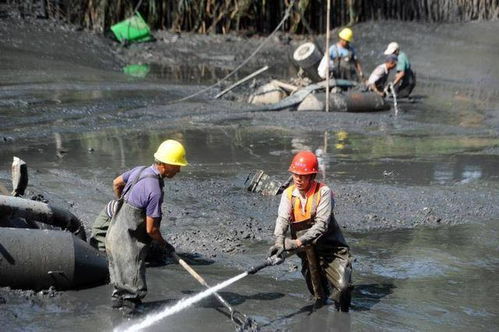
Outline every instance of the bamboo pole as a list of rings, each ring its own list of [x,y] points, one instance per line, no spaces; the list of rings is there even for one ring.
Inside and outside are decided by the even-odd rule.
[[[326,45],[325,49],[326,63],[326,112],[329,112],[330,92],[329,80],[330,78],[330,58],[329,49],[330,27],[330,1],[332,0],[327,0],[326,21]]]
[[[230,86],[215,96],[215,99],[217,99],[225,94],[234,88],[243,83],[256,76],[265,71],[269,69],[269,67],[268,66],[264,66],[255,72],[249,75]]]

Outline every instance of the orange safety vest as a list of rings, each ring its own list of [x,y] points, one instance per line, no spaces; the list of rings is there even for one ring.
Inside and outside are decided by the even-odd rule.
[[[292,208],[291,211],[291,230],[296,232],[302,230],[310,228],[313,225],[317,209],[321,196],[320,189],[324,184],[319,183],[314,181],[310,189],[306,194],[306,198],[305,209],[302,209],[301,200],[295,196],[292,195],[295,185],[292,185],[285,190],[285,193],[290,200]]]

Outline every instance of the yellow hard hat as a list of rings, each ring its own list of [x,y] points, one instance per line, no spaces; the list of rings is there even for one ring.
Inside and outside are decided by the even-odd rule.
[[[339,141],[340,140],[346,140],[348,137],[348,132],[344,131],[345,130],[341,130],[336,133],[336,136]]]
[[[154,156],[155,159],[163,163],[171,165],[185,166],[189,164],[185,158],[186,152],[184,146],[176,140],[165,140],[158,148]]]
[[[349,42],[351,42],[353,39],[353,33],[351,29],[349,28],[345,28],[341,30],[338,35],[340,38]]]

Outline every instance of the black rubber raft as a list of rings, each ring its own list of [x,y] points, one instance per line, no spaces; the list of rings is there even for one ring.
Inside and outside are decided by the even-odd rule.
[[[108,279],[108,267],[106,257],[95,249],[85,242],[85,232],[83,226],[76,216],[65,210],[44,203],[21,198],[0,195],[0,240],[0,286],[15,288],[40,290],[54,287],[59,290],[76,289],[88,287],[106,283]],[[53,229],[39,229],[47,226]]]

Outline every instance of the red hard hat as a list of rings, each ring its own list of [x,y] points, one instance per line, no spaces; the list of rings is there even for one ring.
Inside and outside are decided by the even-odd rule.
[[[314,174],[318,173],[318,162],[317,158],[313,152],[307,151],[301,151],[295,155],[293,159],[289,168],[290,172],[295,174],[302,175]]]

